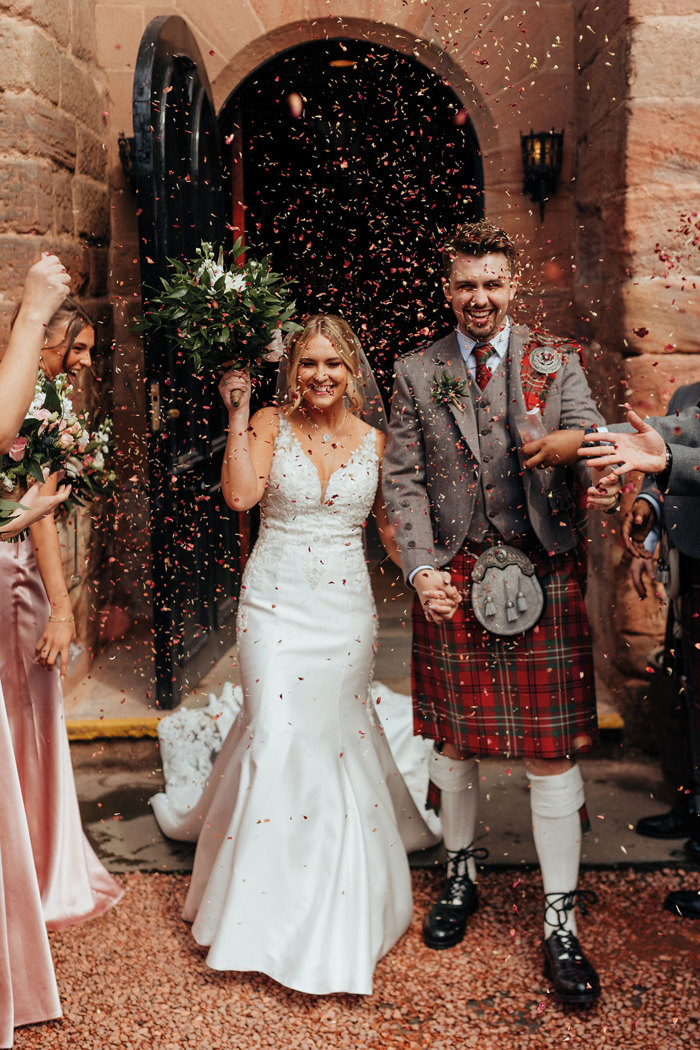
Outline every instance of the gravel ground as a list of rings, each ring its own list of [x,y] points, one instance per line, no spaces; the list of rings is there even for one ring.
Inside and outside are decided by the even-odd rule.
[[[582,885],[599,891],[600,903],[581,925],[583,943],[600,973],[604,993],[598,1006],[585,1010],[558,1005],[542,972],[538,943],[541,883],[531,872],[486,872],[481,881],[482,908],[472,919],[464,944],[444,953],[425,949],[419,936],[422,917],[440,882],[436,872],[414,871],[415,912],[412,926],[396,948],[377,965],[373,995],[313,997],[290,991],[259,974],[221,974],[208,969],[180,916],[188,881],[183,875],[138,873],[121,877],[128,890],[122,904],[100,920],[50,936],[64,1012],[62,1021],[16,1030],[15,1050],[33,1047],[78,1050],[220,1050],[274,1047],[304,1050],[335,1047],[453,1050],[543,1050],[572,1046],[634,1050],[670,1050],[700,1045],[700,1005],[698,998],[700,923],[673,917],[659,908],[666,893],[684,882],[682,871],[586,871]],[[700,876],[694,872],[684,880],[689,884]]]

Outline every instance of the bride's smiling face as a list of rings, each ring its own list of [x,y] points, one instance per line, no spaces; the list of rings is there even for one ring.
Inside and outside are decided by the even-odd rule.
[[[328,409],[338,403],[344,396],[348,383],[348,369],[329,340],[321,334],[314,334],[301,352],[297,372],[298,387],[304,401],[310,406],[320,410]]]

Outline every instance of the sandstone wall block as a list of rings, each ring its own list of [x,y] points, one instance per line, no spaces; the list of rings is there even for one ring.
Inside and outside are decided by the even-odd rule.
[[[53,103],[59,103],[59,75],[55,44],[37,27],[13,22],[5,18],[0,23],[0,52],[2,56],[0,67],[0,90],[20,92],[28,89]]]
[[[627,0],[628,12],[630,17],[634,19],[653,19],[657,20],[662,16],[682,16],[699,14],[697,0]]]
[[[60,82],[60,107],[80,121],[95,133],[99,134],[103,126],[102,114],[104,110],[102,95],[91,72],[67,55],[61,55],[59,60]]]
[[[97,61],[102,68],[108,70],[113,69],[134,68],[141,38],[146,23],[141,5],[131,5],[127,6],[122,3],[100,3],[95,10]],[[160,12],[166,15],[167,7]],[[221,7],[217,2],[216,11]]]
[[[71,51],[76,58],[85,61],[94,60],[97,48],[96,39],[96,15],[98,8],[94,0],[72,0],[71,4],[72,18]]]
[[[618,58],[619,37],[627,32],[628,24],[630,0],[619,0],[601,5],[597,0],[574,0],[575,16],[576,61],[585,72],[589,64],[595,57],[604,52],[611,63]]]
[[[71,34],[71,9],[70,0],[2,0],[0,7],[6,9],[10,15],[33,21],[44,29],[64,48],[68,45]]]
[[[659,99],[636,99],[629,105],[628,114],[626,165],[626,179],[631,187],[658,184],[675,187],[698,177],[698,100],[693,98],[676,98],[671,101]],[[697,87],[700,93],[700,74]]]
[[[79,174],[90,177],[98,181],[106,181],[107,173],[107,152],[103,139],[79,125],[77,129],[77,153],[76,170]]]
[[[623,193],[626,185],[626,170],[622,159],[611,166],[610,159],[624,157],[629,121],[629,108],[621,101],[611,107],[602,121],[593,129],[587,129],[576,144],[575,169],[576,177],[575,192],[578,205],[597,204],[603,197],[618,196]]]
[[[0,232],[43,234],[51,229],[53,221],[53,209],[52,176],[49,163],[41,161],[12,160],[0,165]]]
[[[697,202],[700,197],[700,180],[692,175],[670,184],[638,183],[627,190],[625,205],[626,214],[628,266],[632,274],[667,276],[671,262],[670,277],[682,272],[689,274],[697,273],[700,268],[700,254],[697,243],[688,232],[688,213],[694,214],[693,223],[697,224]],[[697,227],[694,232],[697,238]]]
[[[108,241],[110,212],[108,192],[105,187],[91,179],[81,176],[76,176],[73,181],[73,207],[75,215],[75,234],[91,241],[104,242]]]
[[[93,245],[89,253],[89,280],[87,292],[88,296],[94,298],[107,296],[109,289],[109,248]]]
[[[70,170],[75,169],[76,155],[76,135],[75,124],[58,110],[26,91],[20,95],[4,94],[0,99],[0,139],[3,151],[43,157]]]
[[[38,259],[43,246],[40,237],[21,236],[11,233],[9,234],[0,234],[0,273],[2,273],[2,292],[0,296],[0,313],[3,319],[9,326],[9,317],[20,298],[26,274],[30,266]],[[4,345],[4,336],[6,329],[4,327],[3,336],[0,340],[0,346]]]
[[[177,13],[186,19],[191,27],[201,35],[206,43],[203,53],[205,56],[210,49],[228,56],[234,55],[255,38],[264,34],[265,28],[251,5],[239,3],[235,0],[221,0],[215,5],[204,4],[199,0],[179,0]]]
[[[614,347],[626,355],[650,355],[658,357],[679,353],[691,355],[700,352],[700,299],[696,290],[700,283],[700,277],[694,279],[690,275],[685,281],[680,278],[642,277],[630,279],[607,293],[608,315],[619,320],[619,333]]]
[[[587,127],[591,136],[607,121],[609,112],[628,99],[628,72],[631,48],[630,37],[626,35],[618,40],[615,45],[615,58],[611,57],[604,49],[594,56],[586,69],[582,72],[579,93],[585,92],[587,96]]]
[[[645,97],[667,98],[671,107],[675,100],[683,97],[696,98],[700,92],[697,57],[700,52],[700,15],[697,11],[693,14],[684,16],[651,17],[635,26],[631,34],[631,45],[629,91],[630,99]]]
[[[640,357],[628,358],[625,362],[625,377],[627,399],[643,417],[665,415],[667,410],[667,406],[674,392],[680,387],[698,380],[699,374],[696,357],[688,354],[675,353],[657,357],[647,354]]]
[[[64,171],[53,172],[52,179],[52,189],[54,205],[54,218],[53,223],[54,231],[60,235],[66,234],[73,235],[75,227],[75,219],[73,210],[72,191],[72,176]]]

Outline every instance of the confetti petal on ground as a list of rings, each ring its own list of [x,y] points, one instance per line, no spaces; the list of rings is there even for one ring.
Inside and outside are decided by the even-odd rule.
[[[654,872],[614,871],[586,873],[583,886],[598,890],[601,899],[593,914],[579,922],[582,944],[600,972],[603,995],[596,1007],[580,1009],[559,1005],[542,973],[540,950],[541,881],[530,871],[487,873],[481,879],[482,908],[470,923],[464,943],[447,952],[430,951],[420,941],[421,920],[440,883],[437,872],[414,871],[415,912],[412,926],[396,948],[377,966],[373,995],[312,997],[289,991],[262,975],[217,973],[209,969],[180,916],[188,882],[185,876],[141,873],[123,878],[128,890],[123,902],[103,919],[50,936],[65,1016],[61,1021],[17,1030],[15,1049],[69,1050],[222,1050],[265,1047],[306,1050],[347,1047],[377,1050],[463,1050],[545,1050],[566,1047],[681,1050],[700,1041],[700,1009],[696,992],[700,967],[700,925],[660,910],[666,892],[700,878],[667,870]]]

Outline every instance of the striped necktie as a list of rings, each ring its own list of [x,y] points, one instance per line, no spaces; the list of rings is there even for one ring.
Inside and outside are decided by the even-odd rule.
[[[493,346],[488,343],[476,344],[473,349],[473,353],[476,361],[476,381],[480,389],[483,390],[490,380],[492,373],[486,362],[490,359],[494,352]]]

